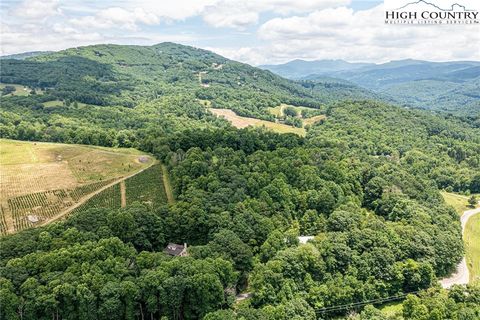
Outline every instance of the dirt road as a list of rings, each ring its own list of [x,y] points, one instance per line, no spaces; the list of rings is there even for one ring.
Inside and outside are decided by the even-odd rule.
[[[71,206],[61,211],[57,214],[48,219],[41,222],[34,226],[35,227],[42,226],[61,219],[74,210],[90,199],[94,196],[100,193],[108,188],[136,175],[140,173],[154,165],[158,161],[152,161],[148,166],[132,174],[128,175],[116,180],[109,184],[104,186],[97,190],[81,198],[78,202]]]

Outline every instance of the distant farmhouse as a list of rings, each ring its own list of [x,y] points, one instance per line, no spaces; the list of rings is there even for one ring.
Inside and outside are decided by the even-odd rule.
[[[187,250],[187,245],[185,242],[183,245],[171,243],[170,242],[164,250],[164,252],[172,256],[186,256],[188,255]]]

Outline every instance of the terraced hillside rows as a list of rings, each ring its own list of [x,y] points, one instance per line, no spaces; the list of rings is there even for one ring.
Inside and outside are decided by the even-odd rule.
[[[158,208],[158,206],[167,203],[167,196],[165,190],[164,181],[160,164],[156,164],[129,178],[110,187],[95,195],[71,212],[70,214],[75,214],[93,208],[112,208],[117,209],[122,207],[121,183],[125,183],[125,204],[127,205],[138,202],[153,208]]]
[[[154,159],[133,149],[103,148],[87,146],[5,140],[1,139],[0,144],[0,234],[12,233],[27,228],[47,223],[51,220],[55,220],[59,214],[71,207],[86,200],[90,195],[114,182],[133,175],[150,166],[154,163]],[[117,202],[112,198],[113,204]]]

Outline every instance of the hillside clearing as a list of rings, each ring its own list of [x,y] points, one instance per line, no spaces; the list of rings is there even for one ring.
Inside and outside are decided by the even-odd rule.
[[[282,104],[279,105],[275,107],[272,107],[268,108],[268,110],[271,114],[276,116],[279,117],[284,116],[284,109],[287,107],[295,109],[298,113],[301,113],[303,110],[308,111],[319,111],[319,109],[309,107],[301,106],[296,106],[282,103]]]
[[[231,122],[234,127],[239,128],[245,128],[249,126],[258,127],[264,127],[273,131],[280,133],[294,133],[301,136],[305,136],[307,131],[303,128],[299,128],[283,124],[252,118],[240,116],[233,111],[229,109],[222,109],[210,108],[209,110],[216,115],[222,117]]]
[[[327,118],[326,117],[325,115],[317,115],[312,117],[303,119],[303,124],[304,126],[311,125]]]
[[[298,114],[297,118],[301,119],[304,127],[308,125],[312,125],[326,118],[326,116],[318,114],[316,115],[312,115],[312,111],[314,114],[320,112],[318,109],[300,106],[296,106],[284,104],[280,104],[279,106],[273,107],[268,109],[269,112],[277,118],[284,118],[284,109],[288,107],[296,110]],[[307,113],[307,117],[302,117],[302,111],[307,111],[311,113]]]
[[[32,89],[25,86],[18,84],[0,83],[0,90],[1,90],[7,86],[10,86],[16,88],[14,89],[16,90],[11,93],[4,96],[26,96],[30,95],[31,90]],[[42,91],[37,89],[36,92],[37,94],[41,94],[43,92]]]
[[[55,219],[57,215],[78,203],[90,194],[121,179],[132,175],[154,164],[154,159],[136,150],[50,143],[30,142],[0,139],[0,223],[0,233],[11,233],[18,230],[45,223]]]
[[[47,101],[42,103],[45,108],[50,108],[61,107],[65,105],[65,101],[59,100],[50,100],[52,101]],[[79,102],[73,102],[72,105],[75,104],[79,107],[83,107],[87,105],[87,104]]]
[[[442,190],[441,194],[443,197],[446,203],[454,208],[460,216],[462,215],[464,211],[471,209],[472,208],[468,206],[468,201],[469,197],[467,196],[451,193]]]

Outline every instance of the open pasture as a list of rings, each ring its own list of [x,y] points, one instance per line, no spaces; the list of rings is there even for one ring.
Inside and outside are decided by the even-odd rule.
[[[284,110],[286,107],[295,109],[298,113],[298,118],[302,119],[303,127],[308,125],[312,125],[326,118],[326,116],[321,114],[311,115],[313,114],[321,112],[317,109],[308,107],[288,105],[286,104],[281,104],[281,105],[274,107],[269,108],[268,111],[273,115],[278,118],[284,117]],[[305,117],[302,116],[302,111],[308,111],[309,116]]]
[[[299,128],[284,124],[267,121],[258,119],[240,116],[233,111],[229,109],[222,109],[210,108],[209,110],[213,113],[218,116],[223,117],[230,122],[237,128],[244,128],[249,126],[258,127],[264,127],[273,131],[280,133],[294,133],[301,136],[305,136],[306,132],[304,128]]]

